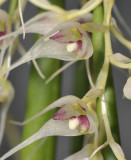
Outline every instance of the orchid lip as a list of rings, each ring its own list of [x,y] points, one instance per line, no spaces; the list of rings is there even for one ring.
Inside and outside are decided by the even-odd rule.
[[[87,116],[83,115],[81,115],[77,117],[74,116],[69,119],[69,127],[72,131],[72,129],[76,129],[76,128],[81,132],[87,132],[89,130],[90,124],[88,119]]]

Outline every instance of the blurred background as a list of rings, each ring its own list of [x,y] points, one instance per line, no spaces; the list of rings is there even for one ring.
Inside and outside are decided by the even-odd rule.
[[[114,82],[116,97],[118,114],[120,133],[122,147],[126,156],[127,160],[131,160],[131,151],[130,153],[131,144],[131,102],[123,97],[123,87],[126,82],[127,78],[130,75],[126,74],[128,73],[124,74],[123,71],[117,69],[117,68],[113,67],[113,74]],[[21,66],[12,71],[11,72],[9,78],[12,82],[14,86],[15,90],[15,98],[10,108],[10,111],[16,121],[23,121],[25,108],[26,104],[26,97],[28,82],[30,66],[31,65],[25,64]],[[73,94],[72,89],[72,83],[74,67],[72,66],[62,73],[62,80],[61,96],[70,95],[68,94]],[[70,138],[66,137],[60,137],[58,138],[57,149],[56,160],[61,160],[70,154]],[[120,1],[116,1],[117,6],[121,14],[130,27],[131,25],[130,17],[131,13],[131,1],[129,0],[118,0]],[[122,45],[112,36],[112,44],[114,53],[119,52],[131,57],[130,52]],[[6,128],[6,135],[7,137],[5,137],[0,150],[0,155],[1,155],[9,150],[10,148],[8,145],[7,138],[11,137],[11,131],[9,130],[10,126],[10,125],[7,121],[8,131]],[[24,21],[26,21],[30,18],[34,16],[36,13],[36,8],[32,5],[29,2],[26,8],[25,7],[24,17]],[[66,9],[72,9],[79,8],[80,6],[80,1],[78,0],[65,0],[65,5]],[[26,49],[30,48],[31,44],[32,46],[33,40],[32,35],[29,34],[26,38],[26,39],[23,43]],[[124,29],[119,22],[117,17],[113,14],[117,21],[126,38],[131,39],[131,38]],[[9,5],[8,1],[2,8],[6,10],[8,10]],[[13,61],[14,61],[20,57],[18,53],[16,53],[14,58]],[[13,157],[10,157],[9,160],[13,160]],[[19,136],[15,141],[19,141]],[[20,130],[20,134],[21,132],[21,128],[19,128]],[[60,146],[64,146],[63,148]]]

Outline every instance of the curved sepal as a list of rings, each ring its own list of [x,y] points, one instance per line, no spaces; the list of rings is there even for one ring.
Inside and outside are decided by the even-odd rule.
[[[93,144],[88,144],[86,145],[78,152],[74,154],[69,156],[70,157],[68,157],[63,160],[91,160],[90,157],[93,151],[94,151],[94,147]],[[99,152],[91,159],[94,160],[103,160],[103,157],[101,153]]]
[[[33,46],[28,52],[28,53],[10,67],[9,68],[9,69],[0,74],[0,76],[4,74],[9,71],[10,71],[19,66],[31,60],[44,57],[53,58],[68,61],[74,61],[82,59],[87,59],[91,57],[93,53],[93,49],[91,41],[88,37],[86,33],[83,29],[79,23],[75,22],[64,22],[54,28],[53,30],[44,37],[40,38]],[[71,35],[69,34],[70,32],[71,34]]]
[[[8,110],[12,101],[14,97],[14,91],[13,87],[9,81],[6,81],[3,87],[0,92],[0,105],[1,103],[0,110],[0,145],[1,145],[3,137],[5,125],[6,117]]]

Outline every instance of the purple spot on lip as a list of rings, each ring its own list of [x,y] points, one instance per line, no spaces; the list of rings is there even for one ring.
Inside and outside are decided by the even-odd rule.
[[[63,109],[64,104],[55,114],[53,117],[53,120],[67,120],[65,116],[66,116],[66,113]]]
[[[65,35],[62,34],[60,30],[59,32],[54,35],[48,38],[58,41],[56,42],[62,42],[62,39]]]

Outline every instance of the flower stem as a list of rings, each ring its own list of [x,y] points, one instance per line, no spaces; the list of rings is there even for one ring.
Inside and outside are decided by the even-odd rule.
[[[18,0],[10,0],[9,13],[10,16],[14,16],[13,15],[18,3]]]
[[[30,74],[28,92],[27,99],[27,103],[25,119],[27,119],[32,116],[39,112],[45,107],[54,101],[59,98],[60,90],[60,75],[47,85],[46,85],[44,80],[40,78],[35,69],[33,65],[32,64]],[[32,160],[53,160],[55,156],[55,145],[56,139],[55,137],[51,137],[46,140],[46,142],[36,151],[34,149],[39,147],[40,141],[36,142],[22,150],[21,159],[21,160],[25,160],[31,153],[32,156],[29,158]],[[31,122],[24,127],[23,136],[23,140],[27,138],[37,131],[44,125],[44,123],[48,121],[54,115],[55,111],[53,110]],[[47,77],[48,77],[52,74],[61,66],[61,62],[58,60],[40,58],[42,59],[37,60],[37,62],[41,70],[45,75]],[[61,6],[64,6],[64,0],[57,0],[57,4],[58,6],[60,1]],[[36,152],[33,154],[32,155],[32,151]]]
[[[119,135],[119,130],[117,118],[117,113],[115,100],[115,96],[113,86],[112,76],[111,69],[109,66],[110,69],[107,68],[108,74],[107,80],[104,85],[105,89],[104,98],[105,96],[106,110],[108,115],[109,123],[113,137],[114,137],[115,141],[120,142]],[[104,48],[105,44],[104,40],[104,36],[103,33],[93,33],[93,39],[94,53],[93,57],[94,71],[94,80],[96,81],[97,78],[103,63],[104,55],[105,51],[108,55],[108,47],[110,47],[111,46],[107,46],[105,50]],[[103,6],[101,5],[94,10],[93,19],[94,23],[102,23],[103,19]],[[106,147],[103,151],[104,160],[116,160],[116,158],[113,153],[109,147]],[[98,118],[102,117],[101,116],[102,110],[100,101],[98,101],[97,104],[97,110]],[[106,31],[105,36],[106,39],[109,40],[106,38],[110,37],[109,32],[110,31]],[[103,144],[103,141],[107,140],[105,139],[106,137],[104,136],[105,138],[98,142],[100,143],[99,145]],[[104,132],[101,136],[101,137],[106,134]],[[106,60],[105,58],[105,60],[104,63]],[[111,54],[110,52],[109,54]],[[100,124],[101,126],[101,123]]]

